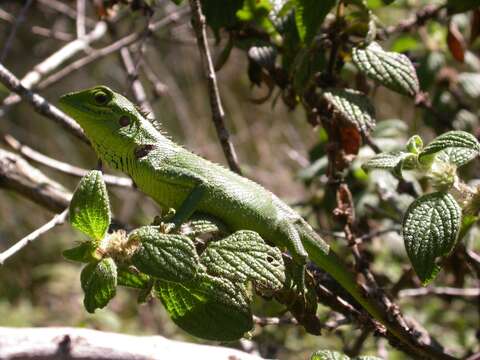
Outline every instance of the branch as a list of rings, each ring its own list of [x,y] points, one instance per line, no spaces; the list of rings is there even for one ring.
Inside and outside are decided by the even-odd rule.
[[[32,166],[26,161],[16,154],[0,149],[0,187],[15,191],[24,197],[44,207],[53,212],[60,212],[68,206],[72,194],[61,185],[47,177],[40,171]]]
[[[67,163],[65,163],[49,157],[27,146],[22,144],[15,138],[9,135],[4,135],[3,140],[6,144],[26,158],[48,167],[54,170],[76,177],[84,177],[90,170],[77,167]],[[111,175],[103,174],[103,178],[106,184],[113,186],[133,188],[133,183],[130,178]]]
[[[80,52],[89,48],[90,44],[102,38],[106,33],[107,27],[106,23],[102,21],[97,23],[95,27],[91,32],[84,36],[66,44],[43,61],[37,65],[21,79],[21,83],[25,88],[30,89],[34,88],[45,76],[59,68],[63,63],[73,57]],[[1,105],[2,107],[11,106],[19,102],[22,98],[17,94],[11,94],[2,101]],[[0,115],[4,115],[5,109],[2,109]]]
[[[192,10],[192,23],[197,39],[199,49],[202,59],[205,75],[207,77],[212,114],[212,118],[222,147],[230,169],[236,173],[241,174],[241,170],[239,166],[237,156],[234,148],[230,140],[230,136],[225,124],[225,113],[221,101],[213,63],[207,41],[205,17],[202,12],[200,0],[190,0],[190,6]]]
[[[178,20],[182,16],[189,12],[187,8],[183,8],[171,13],[154,23],[149,25],[145,31],[141,33],[133,33],[124,37],[105,47],[93,51],[88,55],[69,64],[56,73],[51,75],[41,82],[38,86],[39,89],[43,89],[57,82],[68,75],[97,60],[118,51],[122,48],[133,44],[141,40],[145,34],[145,32],[154,32]]]
[[[404,289],[399,291],[397,295],[401,298],[408,297],[415,297],[429,295],[449,296],[462,297],[476,297],[480,296],[480,289],[476,288],[463,288],[441,287],[428,287],[426,288],[420,288]]]
[[[66,209],[61,213],[56,215],[49,221],[25,237],[20,240],[12,246],[3,252],[0,253],[0,266],[2,266],[7,259],[8,259],[26,246],[37,239],[42,235],[57,226],[64,224],[67,218],[68,214],[68,209]]]
[[[391,26],[384,30],[384,34],[382,34],[382,37],[387,37],[395,33],[400,33],[407,32],[417,27],[424,25],[426,21],[427,21],[438,16],[441,10],[445,8],[445,5],[429,4],[424,7],[417,12],[413,17],[400,21],[397,25]]]
[[[86,5],[85,0],[77,0],[77,10],[76,23],[76,27],[77,37],[80,38],[84,37],[86,33],[85,19],[86,19],[85,15]]]
[[[130,360],[193,359],[223,360],[227,359],[250,360],[257,360],[261,358],[235,349],[217,346],[195,344],[171,340],[165,338],[161,336],[136,336],[86,329],[62,327],[36,328],[14,328],[0,327],[0,358],[6,360],[20,359],[29,360],[54,360],[58,359],[99,360],[115,359],[120,360]]]
[[[148,113],[148,118],[155,119],[153,109],[147,97],[146,92],[141,82],[138,77],[138,71],[133,60],[131,53],[128,47],[123,47],[120,52],[123,63],[128,75],[129,80],[136,101],[142,110]]]
[[[35,93],[23,86],[18,78],[17,78],[7,69],[0,63],[0,82],[10,90],[16,93],[29,102],[37,112],[56,122],[85,143],[90,144],[79,125],[70,117],[51,104],[41,96]]]

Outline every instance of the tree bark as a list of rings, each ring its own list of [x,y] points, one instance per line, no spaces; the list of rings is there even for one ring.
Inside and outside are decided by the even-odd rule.
[[[64,327],[38,328],[16,328],[0,327],[0,359],[7,360],[56,360],[60,359],[91,360],[104,360],[108,359],[127,360],[184,359],[207,360],[259,360],[259,357],[234,349],[219,346],[203,345],[170,340],[160,336],[136,336],[105,332],[95,330]]]

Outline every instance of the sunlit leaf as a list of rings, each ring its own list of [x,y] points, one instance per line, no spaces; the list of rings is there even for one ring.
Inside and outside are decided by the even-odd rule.
[[[103,238],[107,231],[110,224],[111,217],[109,200],[107,190],[100,171],[92,171],[82,178],[73,195],[70,205],[69,212],[70,222],[72,226],[88,235],[97,242]]]
[[[156,284],[154,293],[161,300],[172,320],[181,328],[192,335],[209,340],[220,341],[232,341],[240,338],[253,327],[253,323],[249,300],[244,288],[226,279],[214,277],[200,273],[195,281],[182,284],[159,280]]]
[[[384,51],[378,43],[373,42],[365,48],[354,48],[352,54],[353,61],[360,71],[369,77],[377,81],[383,85],[397,92],[414,97],[420,91],[419,84],[415,68],[408,57],[399,53]]]
[[[405,215],[403,223],[403,234],[406,250],[415,271],[421,280],[423,284],[428,284],[436,275],[440,269],[435,261],[439,257],[449,254],[456,242],[458,233],[460,229],[461,217],[461,209],[451,194],[441,192],[437,192],[422,196],[413,202],[409,207]]]

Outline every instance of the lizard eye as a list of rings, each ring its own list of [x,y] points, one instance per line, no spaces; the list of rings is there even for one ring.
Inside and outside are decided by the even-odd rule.
[[[103,92],[98,92],[94,95],[94,99],[96,103],[100,105],[103,105],[107,102],[108,98],[107,94]]]
[[[130,124],[130,118],[128,116],[124,115],[123,115],[119,118],[119,122],[120,126],[124,127]]]

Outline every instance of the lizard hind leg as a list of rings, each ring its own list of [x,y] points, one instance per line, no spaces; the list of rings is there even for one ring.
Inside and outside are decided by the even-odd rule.
[[[294,223],[289,220],[283,220],[279,225],[279,227],[286,239],[286,243],[285,244],[288,250],[290,251],[294,261],[300,264],[305,264],[307,259],[308,255],[302,243],[301,236]]]

